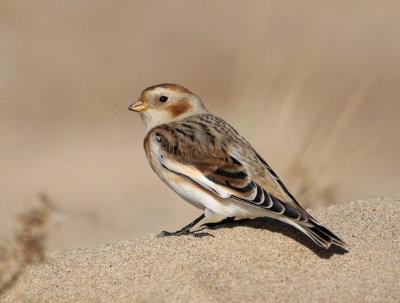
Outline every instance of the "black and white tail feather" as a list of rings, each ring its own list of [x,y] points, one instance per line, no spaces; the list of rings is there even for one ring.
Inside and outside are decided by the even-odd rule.
[[[285,222],[293,226],[305,234],[309,237],[318,245],[325,248],[329,248],[333,244],[341,247],[347,250],[348,248],[344,241],[343,241],[331,232],[326,228],[320,224],[312,220],[307,223],[299,223],[289,219],[286,219]]]
[[[245,199],[234,196],[230,197],[243,202],[252,203],[258,206],[266,209],[277,215],[273,217],[298,229],[310,238],[318,245],[325,248],[329,248],[333,244],[341,247],[347,250],[347,246],[343,240],[342,240],[318,222],[300,206],[292,196],[292,198],[298,207],[294,207],[278,199],[267,192],[253,181],[256,192],[253,199]]]

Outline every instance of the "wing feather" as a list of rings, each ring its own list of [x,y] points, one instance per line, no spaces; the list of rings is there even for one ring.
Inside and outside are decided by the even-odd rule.
[[[241,202],[268,210],[276,214],[284,216],[297,221],[308,222],[308,217],[302,210],[288,204],[268,192],[259,184],[252,179],[247,168],[235,158],[227,153],[224,161],[215,161],[211,158],[193,157],[188,157],[180,154],[177,160],[175,152],[173,158],[170,154],[168,157],[161,157],[160,163],[162,167],[199,186],[206,189],[222,198],[231,198]],[[161,142],[156,141],[156,144],[161,144]]]

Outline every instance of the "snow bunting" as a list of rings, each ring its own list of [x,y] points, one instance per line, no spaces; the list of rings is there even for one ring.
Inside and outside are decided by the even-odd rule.
[[[177,84],[162,84],[146,88],[141,94],[139,100],[131,105],[128,109],[140,113],[147,128],[147,134],[144,140],[144,147],[148,161],[156,174],[183,199],[204,211],[202,215],[191,223],[176,232],[161,232],[158,236],[192,234],[199,237],[210,234],[191,230],[199,221],[217,221],[222,218],[235,219],[262,217],[270,217],[292,225],[312,239],[318,245],[328,249],[332,243],[345,248],[345,243],[317,221],[302,208],[271,168],[245,139],[231,126],[219,117],[209,112],[203,104],[200,98],[187,89]]]

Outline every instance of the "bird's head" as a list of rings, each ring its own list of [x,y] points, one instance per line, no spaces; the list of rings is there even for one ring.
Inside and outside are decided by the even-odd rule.
[[[203,113],[207,111],[200,98],[182,86],[175,84],[160,84],[158,85],[152,86],[143,90],[138,100],[129,107],[129,110],[139,112],[149,130],[158,125],[178,120],[180,120],[189,116]]]

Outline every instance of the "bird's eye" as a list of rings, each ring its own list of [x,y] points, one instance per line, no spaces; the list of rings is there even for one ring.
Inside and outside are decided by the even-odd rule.
[[[159,102],[166,102],[168,99],[169,98],[165,96],[161,96],[159,100],[161,101]]]

